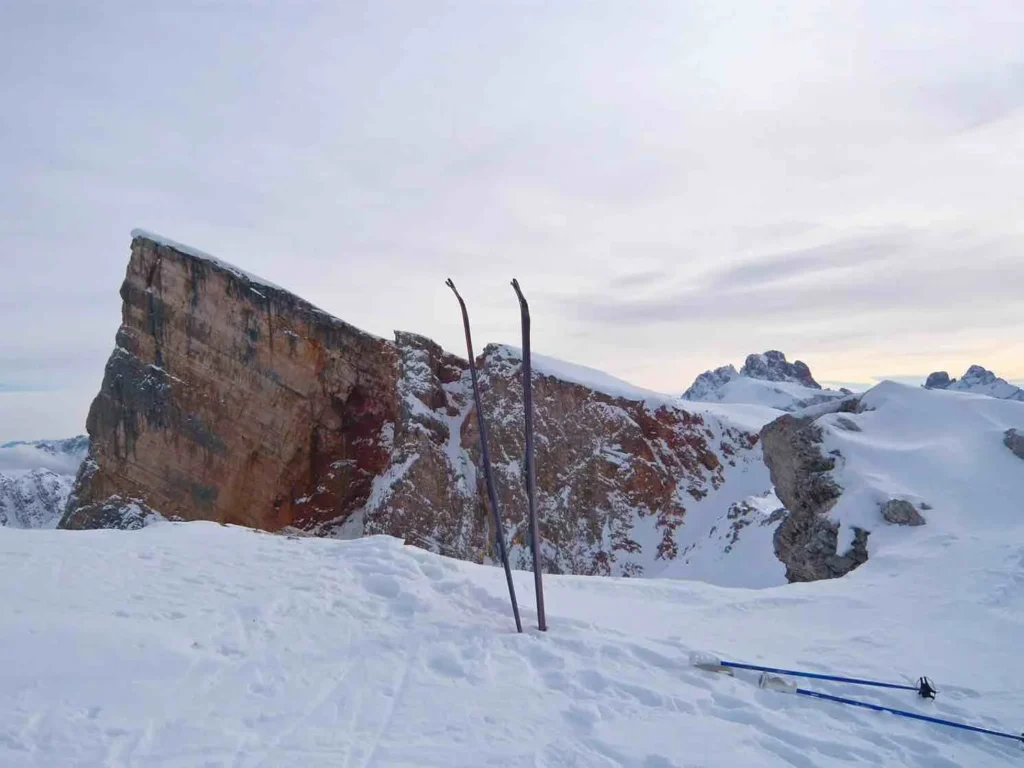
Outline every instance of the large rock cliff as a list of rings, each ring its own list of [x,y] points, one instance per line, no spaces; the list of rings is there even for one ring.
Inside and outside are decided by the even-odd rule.
[[[124,284],[122,324],[87,424],[91,446],[60,525],[67,528],[136,527],[151,513],[184,520],[206,519],[272,530],[290,528],[321,535],[351,537],[383,532],[458,558],[486,560],[494,533],[487,513],[467,363],[419,335],[397,332],[393,341],[371,336],[325,313],[284,290],[192,249],[137,231]],[[655,573],[677,555],[676,532],[690,509],[710,496],[724,506],[736,501],[714,492],[726,483],[729,469],[745,462],[758,438],[715,418],[691,413],[670,401],[603,391],[539,369],[534,375],[540,528],[545,569],[558,572],[624,575]],[[529,568],[522,473],[522,380],[517,351],[490,345],[478,359],[499,499],[515,565]]]

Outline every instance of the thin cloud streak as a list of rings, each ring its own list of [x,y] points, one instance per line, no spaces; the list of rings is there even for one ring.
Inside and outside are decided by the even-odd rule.
[[[116,330],[131,228],[142,226],[222,257],[289,289],[353,324],[385,337],[398,327],[422,333],[458,353],[462,331],[442,279],[452,276],[468,298],[480,341],[517,342],[519,317],[507,281],[518,276],[531,299],[536,350],[602,369],[651,389],[682,391],[698,372],[770,347],[804,358],[820,378],[869,379],[874,371],[985,364],[1005,376],[1024,376],[1019,288],[1024,236],[1024,6],[1017,0],[972,3],[815,1],[770,8],[740,0],[653,0],[635,5],[558,2],[207,3],[153,4],[110,0],[53,8],[43,3],[0,3],[0,97],[11,119],[0,121],[0,209],[0,377],[9,385],[70,388],[80,400],[72,409],[33,407],[40,435],[75,433],[101,376]],[[0,441],[14,428],[16,406],[0,406]]]

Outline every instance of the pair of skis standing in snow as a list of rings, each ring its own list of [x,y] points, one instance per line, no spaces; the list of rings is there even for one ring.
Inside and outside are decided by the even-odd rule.
[[[521,312],[522,338],[522,361],[525,426],[525,459],[526,467],[525,480],[527,497],[530,540],[532,555],[539,630],[547,630],[545,615],[536,504],[536,484],[533,435],[532,386],[529,307],[517,280],[513,279],[511,284],[518,298]],[[450,277],[445,283],[454,293],[460,305],[466,339],[467,352],[480,439],[481,455],[488,497],[494,519],[496,545],[505,571],[517,632],[523,632],[514,586],[490,462],[487,432],[477,375],[467,307]]]

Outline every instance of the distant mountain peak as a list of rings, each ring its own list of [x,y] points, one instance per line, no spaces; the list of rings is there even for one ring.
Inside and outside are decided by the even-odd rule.
[[[737,370],[733,365],[726,365],[700,374],[682,396],[684,400],[706,402],[725,402],[761,405],[785,411],[791,411],[841,397],[848,392],[825,389],[814,379],[808,366],[802,361],[788,362],[783,351],[769,350],[763,353],[748,354],[741,369]]]
[[[950,378],[947,371],[937,371],[929,374],[924,384],[924,388],[975,393],[1001,399],[1020,401],[1024,402],[1024,390],[999,377],[993,372],[980,365],[975,364],[970,366],[961,379]]]
[[[0,444],[0,527],[37,528],[54,528],[62,514],[77,470],[88,450],[88,437],[83,435],[63,440],[15,441]]]
[[[820,385],[815,381],[808,366],[803,362],[798,360],[791,363],[787,361],[784,353],[777,350],[769,350],[763,353],[748,355],[739,374],[745,376],[766,381],[797,383],[812,389],[821,389]]]
[[[741,375],[732,364],[703,372],[697,376],[694,382],[682,396],[685,400],[700,401],[715,399],[711,396],[725,385]]]

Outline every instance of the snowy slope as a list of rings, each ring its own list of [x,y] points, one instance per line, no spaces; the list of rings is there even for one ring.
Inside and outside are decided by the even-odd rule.
[[[889,381],[877,385],[862,396],[859,414],[829,414],[818,422],[827,426],[823,449],[841,454],[834,476],[844,491],[830,516],[839,521],[851,540],[853,525],[872,531],[868,544],[870,558],[913,545],[918,536],[945,537],[952,548],[983,531],[997,530],[1024,521],[1024,462],[1007,448],[1003,438],[1008,428],[1024,432],[1024,403],[978,395],[923,389]],[[924,503],[925,528],[917,529],[888,525],[881,519],[880,506],[891,499],[903,499],[919,507]]]
[[[1021,749],[1012,742],[759,689],[748,680],[711,675],[686,665],[691,649],[712,650],[726,658],[901,680],[929,673],[941,688],[937,703],[919,703],[912,693],[863,690],[822,682],[814,688],[997,728],[1019,729],[1024,708],[1024,671],[1018,647],[1024,632],[1024,537],[1020,521],[994,521],[955,543],[942,533],[926,531],[900,553],[877,557],[844,579],[755,591],[719,588],[693,582],[575,577],[546,577],[549,633],[514,634],[501,569],[442,558],[383,537],[346,541],[275,536],[208,523],[159,524],[137,532],[0,531],[0,562],[13,577],[0,580],[5,619],[0,654],[13,662],[0,666],[0,764],[12,768],[35,766],[606,766],[971,766],[1016,765]],[[533,626],[531,574],[515,574],[526,623]]]
[[[956,543],[974,535],[980,526],[1009,524],[1020,518],[1024,502],[1024,462],[1005,445],[1006,430],[1015,429],[1024,435],[1024,403],[965,393],[930,390],[885,381],[862,395],[856,413],[831,413],[819,417],[816,424],[823,429],[822,455],[835,457],[836,467],[830,474],[843,491],[828,516],[840,523],[838,554],[846,553],[854,539],[854,527],[869,531],[868,556],[874,558],[916,543],[919,538],[941,534]],[[782,518],[766,467],[759,465],[732,469],[723,492],[730,494],[724,503],[713,496],[691,509],[679,534],[681,557],[658,574],[666,577],[691,578],[726,586],[765,587],[786,583],[785,569],[775,554],[773,536]],[[750,404],[693,403],[709,421],[716,417],[754,432],[782,412]],[[891,525],[883,519],[882,506],[892,500],[910,502],[926,520],[925,528]],[[828,410],[825,404],[798,413],[808,416]]]
[[[12,442],[0,444],[0,527],[5,526],[24,528],[55,528],[63,511],[77,471],[88,449],[88,440],[85,435],[64,440],[47,440],[32,442]]]
[[[765,381],[738,375],[707,394],[702,398],[692,397],[686,399],[708,402],[718,402],[734,404],[748,404],[771,408],[781,411],[792,411],[812,405],[844,397],[845,393],[832,390],[813,389],[794,382]]]

